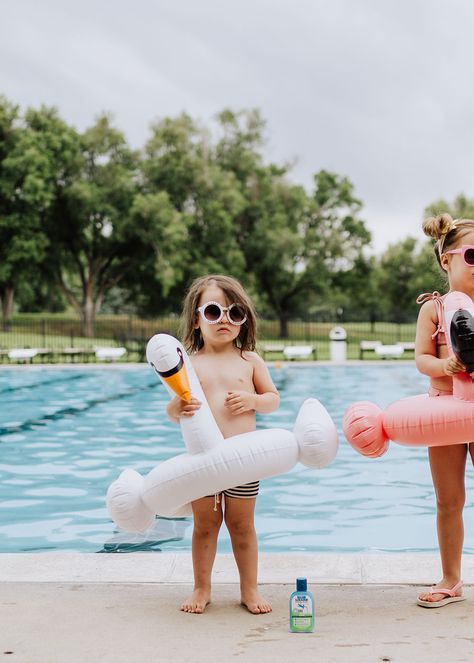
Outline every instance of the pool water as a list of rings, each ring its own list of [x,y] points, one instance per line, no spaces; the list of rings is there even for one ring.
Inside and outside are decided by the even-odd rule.
[[[191,549],[192,520],[156,519],[155,526],[144,535],[133,535],[117,530],[105,508],[105,490],[124,468],[130,467],[147,474],[157,463],[184,451],[179,427],[166,420],[165,410],[168,394],[147,365],[136,367],[87,367],[53,368],[25,367],[0,371],[0,552],[41,551],[123,552],[141,550],[186,551]],[[257,426],[291,428],[302,400],[314,395],[327,407],[339,430],[341,444],[337,458],[327,469],[313,470],[300,465],[283,475],[262,481],[256,509],[256,525],[261,552],[310,551],[314,552],[401,551],[433,552],[437,550],[434,496],[426,448],[406,448],[393,444],[382,459],[366,459],[352,450],[342,435],[341,422],[346,407],[355,400],[369,399],[383,406],[399,398],[426,391],[428,381],[410,364],[358,365],[339,366],[321,365],[306,366],[288,365],[270,369],[282,396],[280,409],[270,415],[259,417]],[[467,476],[468,500],[465,512],[466,531],[465,552],[474,553],[473,501],[468,492],[473,483],[473,469],[468,465]],[[229,552],[232,546],[224,526],[219,537],[219,552]]]

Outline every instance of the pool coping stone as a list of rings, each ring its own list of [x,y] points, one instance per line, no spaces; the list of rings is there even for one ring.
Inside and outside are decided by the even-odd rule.
[[[0,553],[0,582],[145,583],[188,584],[193,582],[191,553],[120,553],[103,554],[66,552],[33,553]],[[423,585],[435,583],[440,575],[439,555],[412,553],[383,554],[303,553],[260,553],[259,558],[259,584],[292,584],[297,576],[307,577],[310,584],[338,584],[375,585],[388,584]],[[240,582],[232,554],[217,554],[213,572],[213,583],[234,584]],[[466,585],[474,585],[474,555],[464,555],[463,560],[463,579]]]

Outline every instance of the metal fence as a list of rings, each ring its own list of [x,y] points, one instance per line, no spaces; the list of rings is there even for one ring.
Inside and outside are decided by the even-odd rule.
[[[144,361],[146,342],[154,333],[165,332],[179,337],[179,316],[171,316],[149,320],[128,316],[101,316],[96,319],[94,338],[88,338],[83,335],[82,325],[79,319],[56,316],[22,316],[14,319],[0,330],[0,356],[4,361],[12,348],[35,348],[45,361],[56,361],[62,358],[92,360],[97,347],[124,347],[127,351],[122,360]],[[263,352],[266,346],[273,343],[276,349],[274,356],[278,359],[278,346],[310,344],[315,348],[314,356],[320,359],[327,359],[330,355],[329,331],[335,326],[343,326],[347,334],[347,358],[360,358],[361,341],[380,341],[383,345],[414,342],[415,322],[402,323],[386,321],[366,322],[325,321],[309,318],[288,321],[286,338],[281,338],[279,321],[275,320],[260,319],[258,326],[259,349]]]

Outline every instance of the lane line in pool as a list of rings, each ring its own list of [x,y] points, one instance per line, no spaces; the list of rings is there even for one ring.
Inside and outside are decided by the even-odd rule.
[[[13,387],[8,387],[0,390],[0,394],[13,392],[18,391],[24,389],[32,389],[40,386],[44,386],[49,385],[55,383],[68,382],[74,380],[83,379],[88,376],[84,374],[77,375],[61,378],[57,378],[50,380],[34,383]]]
[[[34,429],[39,426],[45,426],[52,421],[56,421],[65,417],[79,415],[91,409],[97,405],[132,396],[140,392],[156,388],[162,384],[157,381],[142,387],[133,388],[121,393],[102,398],[86,401],[85,405],[81,407],[72,407],[61,409],[54,413],[44,415],[39,419],[29,419],[18,425],[12,426],[8,426],[0,428],[0,443],[2,436],[18,433]]]

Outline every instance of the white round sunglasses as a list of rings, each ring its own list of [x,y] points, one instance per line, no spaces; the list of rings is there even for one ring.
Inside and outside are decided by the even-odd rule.
[[[241,306],[233,302],[230,306],[226,307],[214,301],[210,301],[197,308],[195,313],[200,313],[203,319],[209,324],[216,324],[220,322],[226,314],[230,323],[234,325],[239,326],[245,323],[247,319],[245,312]]]

